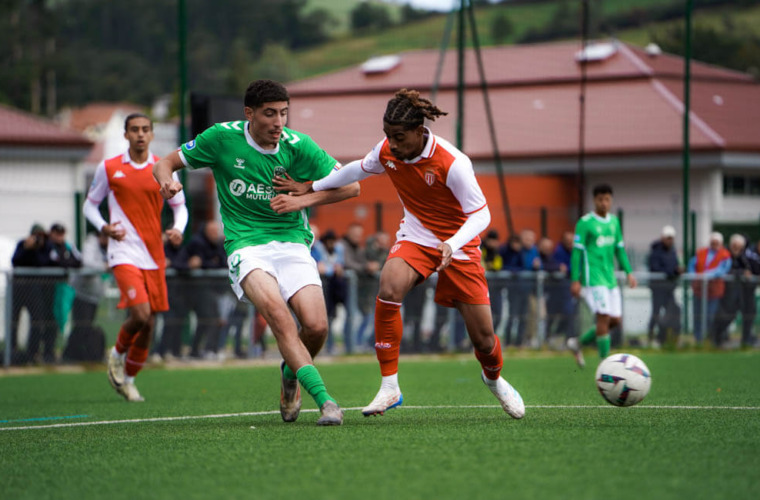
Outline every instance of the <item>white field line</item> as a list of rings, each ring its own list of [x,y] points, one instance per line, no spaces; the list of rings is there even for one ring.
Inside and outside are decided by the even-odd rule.
[[[279,415],[279,410],[268,411],[248,412],[221,414],[197,415],[135,419],[111,420],[24,426],[0,427],[0,431],[8,431],[61,428],[80,427],[102,425],[127,424],[150,422],[163,422],[208,419],[215,419],[256,416]],[[643,405],[630,407],[631,409],[640,410],[719,410],[744,411],[760,411],[760,407],[732,406],[685,406]],[[397,407],[401,410],[459,409],[493,409],[501,407],[494,405],[446,405],[424,406],[405,406]],[[613,409],[618,407],[610,405],[527,405],[526,408],[541,409]],[[343,408],[348,411],[360,411],[362,407]],[[306,409],[301,412],[308,413],[316,412],[317,409]]]

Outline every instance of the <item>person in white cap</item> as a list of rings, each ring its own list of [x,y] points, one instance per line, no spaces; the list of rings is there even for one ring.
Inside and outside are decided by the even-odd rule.
[[[703,323],[709,328],[716,313],[721,299],[725,292],[725,282],[719,278],[731,269],[731,254],[723,245],[723,235],[718,232],[710,233],[709,246],[698,249],[695,256],[690,259],[688,267],[689,273],[697,273],[703,275],[702,279],[695,280],[692,284],[694,300],[694,337],[698,345],[702,344],[704,334]],[[703,297],[704,279],[709,279],[707,286],[707,296]],[[706,314],[706,321],[702,318]]]
[[[675,342],[680,332],[681,327],[680,320],[681,308],[676,302],[674,293],[677,285],[677,278],[684,270],[679,262],[675,247],[675,240],[676,232],[674,226],[666,225],[662,229],[660,238],[652,243],[648,260],[649,272],[663,274],[664,277],[650,279],[652,307],[652,313],[648,327],[648,338],[650,346],[662,345],[666,340]],[[655,339],[655,327],[658,331]]]

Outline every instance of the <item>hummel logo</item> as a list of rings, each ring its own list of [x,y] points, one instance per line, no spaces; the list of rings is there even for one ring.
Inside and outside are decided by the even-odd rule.
[[[113,176],[114,179],[119,178],[124,178],[127,176],[120,170],[118,170]]]
[[[232,166],[235,168],[244,169],[245,169],[245,164],[244,166],[245,160],[245,159],[240,158],[236,158],[236,164]]]
[[[394,163],[390,160],[389,159],[386,163],[386,166],[391,169],[395,170],[397,169]]]

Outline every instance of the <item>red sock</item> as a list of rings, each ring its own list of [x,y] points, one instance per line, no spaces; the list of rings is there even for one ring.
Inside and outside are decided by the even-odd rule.
[[[378,298],[376,299],[375,320],[375,342],[376,355],[379,362],[382,376],[388,376],[398,373],[398,362],[401,340],[403,332],[403,325],[400,312],[401,304],[384,301]]]
[[[133,337],[133,342],[126,356],[125,375],[134,377],[142,368],[149,355],[152,330],[152,326],[148,324]]]
[[[497,380],[500,376],[500,372],[503,365],[503,359],[501,345],[498,336],[495,336],[495,343],[492,351],[488,354],[484,354],[476,350],[475,351],[475,355],[481,364],[485,377],[491,380]]]
[[[118,334],[117,339],[115,346],[116,350],[119,354],[123,354],[128,351],[132,344],[136,334],[131,334],[126,331],[123,326],[122,326]]]

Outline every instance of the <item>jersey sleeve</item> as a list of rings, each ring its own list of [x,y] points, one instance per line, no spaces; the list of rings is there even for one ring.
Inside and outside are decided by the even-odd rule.
[[[446,181],[446,184],[460,204],[465,215],[469,215],[482,209],[486,206],[486,200],[478,183],[470,160],[465,157],[459,157],[454,162],[449,169]]]
[[[295,179],[301,181],[314,180],[318,180],[327,176],[335,169],[340,168],[340,163],[331,156],[325,151],[312,139],[308,136],[287,129],[287,133],[290,139],[285,138],[292,143],[298,152],[297,156],[299,164],[306,167],[301,171],[304,179]]]
[[[380,153],[385,143],[385,139],[383,139],[367,154],[361,162],[361,168],[366,172],[374,174],[379,174],[384,172],[384,168],[380,160]]]
[[[87,195],[87,199],[98,206],[107,196],[110,188],[105,167],[105,163],[103,160],[96,168],[93,180],[89,188]]]
[[[587,227],[582,218],[576,225],[571,261],[570,271],[571,281],[579,281],[581,272],[582,261],[583,261],[582,257],[586,250],[585,243],[586,241]]]
[[[616,256],[620,265],[621,269],[623,269],[626,274],[630,274],[632,270],[630,263],[628,259],[622,235],[622,231],[620,225],[619,220],[616,219],[615,222],[615,248]]]
[[[214,168],[216,160],[216,152],[219,142],[217,125],[213,125],[197,136],[195,139],[191,140],[180,146],[179,153],[182,160],[186,167],[195,169],[205,167]]]

